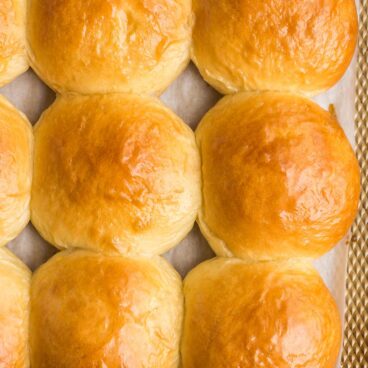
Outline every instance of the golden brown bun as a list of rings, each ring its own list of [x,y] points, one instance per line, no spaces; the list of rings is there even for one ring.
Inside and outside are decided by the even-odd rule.
[[[337,359],[341,338],[341,326],[336,304],[318,274],[309,263],[279,262],[248,264],[240,260],[218,258],[202,264],[191,272],[187,277],[184,284],[185,307],[184,330],[181,349],[183,368],[226,368],[230,367],[245,368],[261,367],[266,368],[333,368]]]
[[[188,63],[191,39],[192,15],[190,0],[177,0],[173,1],[161,0],[140,1],[132,0],[94,0],[92,4],[82,0],[30,0],[29,5],[29,16],[27,29],[28,49],[31,65],[39,75],[50,87],[59,92],[74,91],[84,94],[117,92],[140,93],[160,93],[178,76]]]
[[[358,29],[357,14],[354,0],[311,0],[307,1],[293,0],[193,0],[193,6],[196,19],[193,34],[192,58],[198,67],[204,79],[220,92],[225,94],[243,91],[270,90],[302,92],[308,95],[315,95],[331,87],[342,77],[352,58],[356,44]]]
[[[29,368],[28,338],[29,306],[29,300],[31,273],[23,263],[7,249],[1,247],[0,252],[0,368]]]
[[[12,106],[5,98],[0,95],[0,246],[4,245],[17,236],[29,221],[30,214],[29,207],[32,170],[33,138],[32,128],[26,117]]]
[[[158,257],[152,259],[111,256],[85,251],[64,251],[55,256],[36,272],[32,281],[30,333],[31,355],[32,368],[84,368],[88,367],[131,368],[139,367],[176,368],[179,360],[179,342],[182,325],[183,301],[180,277],[166,261]]]
[[[26,22],[25,18],[26,10],[26,0],[1,0],[0,3],[0,87],[9,82],[28,69],[28,63],[26,53],[26,39],[25,34]]]
[[[199,213],[199,226],[217,255],[229,256],[234,255],[240,258],[259,260],[265,260],[295,257],[318,257],[333,247],[347,232],[356,214],[360,189],[358,164],[351,147],[336,119],[313,102],[298,96],[271,92],[258,94],[240,94],[224,98],[205,116],[197,130],[196,135],[202,157],[203,205]]]
[[[131,95],[88,96],[59,97],[49,110],[44,113],[35,129],[35,158],[31,208],[32,222],[45,239],[59,248],[77,247],[140,254],[159,254],[178,244],[193,227],[200,203],[200,162],[193,131],[156,99]]]

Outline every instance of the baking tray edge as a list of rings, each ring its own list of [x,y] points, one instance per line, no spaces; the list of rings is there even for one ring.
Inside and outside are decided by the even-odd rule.
[[[360,0],[360,18],[358,54],[355,127],[356,151],[361,169],[361,196],[358,214],[352,229],[349,247],[348,266],[346,285],[346,306],[344,340],[341,367],[346,368],[368,368],[368,0]]]

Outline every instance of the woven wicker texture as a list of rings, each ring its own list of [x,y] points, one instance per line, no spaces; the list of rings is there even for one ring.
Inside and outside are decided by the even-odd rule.
[[[357,156],[361,166],[362,186],[362,190],[359,211],[355,224],[353,225],[349,253],[347,287],[347,309],[345,317],[345,331],[342,361],[342,368],[368,368],[368,0],[360,0],[361,5],[360,22],[360,34],[357,79],[356,116],[356,132]]]

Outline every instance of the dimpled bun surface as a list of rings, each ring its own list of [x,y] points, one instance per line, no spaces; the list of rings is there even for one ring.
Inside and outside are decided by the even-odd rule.
[[[25,16],[26,12],[26,0],[1,0],[0,3],[0,87],[11,81],[28,69],[28,65],[26,53],[26,38],[25,34],[26,24]]]
[[[316,95],[334,85],[344,74],[353,56],[358,33],[357,12],[354,0],[311,0],[305,1],[293,0],[193,0],[195,23],[193,34],[193,42],[192,59],[198,67],[204,79],[220,92],[226,94],[243,91],[270,90],[303,92],[308,95]]]
[[[145,367],[170,368],[177,368],[179,357],[179,342],[182,326],[183,300],[180,277],[166,261],[158,257],[150,259],[140,258],[127,258],[120,256],[110,256],[87,251],[64,251],[55,256],[36,272],[32,281],[30,330],[31,358],[32,368],[84,368],[88,367],[131,368]]]
[[[29,300],[31,273],[23,263],[7,249],[1,247],[0,252],[0,353],[0,366],[3,368],[25,368],[29,367],[28,339]]]
[[[333,116],[311,101],[294,95],[271,93],[243,94],[226,97],[207,113],[197,130],[196,135],[202,158],[203,206],[199,213],[199,224],[203,233],[217,254],[255,260],[268,260],[295,257],[318,257],[332,248],[347,232],[356,214],[360,189],[358,164],[351,147],[341,127]]]
[[[50,87],[59,92],[73,91],[85,94],[115,92],[144,93],[160,93],[177,77],[189,62],[192,24],[191,0],[108,0],[96,0],[92,1],[78,0],[30,0],[27,33],[30,62],[33,68]]]
[[[4,245],[17,236],[29,222],[29,206],[31,185],[33,140],[32,128],[26,117],[12,106],[5,98],[0,95],[0,245]]]
[[[248,264],[240,260],[219,258],[204,263],[193,270],[187,277],[184,284],[185,307],[184,330],[181,349],[183,368],[226,368],[230,367],[245,368],[263,367],[268,368],[335,368],[341,340],[341,325],[336,304],[319,275],[309,263],[275,262]]]
[[[85,96],[59,97],[53,105],[44,113],[35,129],[35,158],[31,208],[31,220],[44,238],[59,248],[78,247],[148,255],[162,253],[179,243],[191,229],[195,221],[200,203],[200,161],[193,131],[157,99],[130,95]]]

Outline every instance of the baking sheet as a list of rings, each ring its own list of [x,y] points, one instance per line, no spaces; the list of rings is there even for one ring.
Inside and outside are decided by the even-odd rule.
[[[190,64],[183,74],[175,81],[163,95],[161,99],[187,123],[194,129],[204,114],[222,97],[204,82],[193,64]],[[37,121],[42,111],[50,105],[55,98],[55,94],[39,80],[40,79],[30,70],[10,84],[0,89],[0,93],[4,95],[17,107],[26,114],[33,124]],[[355,147],[354,136],[354,114],[356,55],[349,69],[341,81],[331,90],[317,97],[315,101],[325,108],[333,104],[339,120],[351,144]],[[315,262],[317,268],[337,301],[342,321],[344,320],[345,297],[345,280],[347,260],[347,239],[344,239],[336,248]],[[180,244],[165,255],[182,276],[184,277],[188,271],[204,260],[213,257],[213,253],[196,225],[192,231]],[[32,225],[28,225],[26,229],[7,246],[15,253],[33,270],[43,263],[57,251],[47,243],[37,234]]]
[[[368,245],[368,210],[367,206],[368,200],[368,81],[368,0],[360,0],[361,9],[360,14],[360,20],[357,74],[356,97],[355,135],[357,144],[356,151],[361,170],[361,176],[362,188],[358,215],[352,229],[352,235],[350,243],[348,258],[348,269],[346,281],[347,287],[344,338],[342,364],[343,368],[368,368]]]

